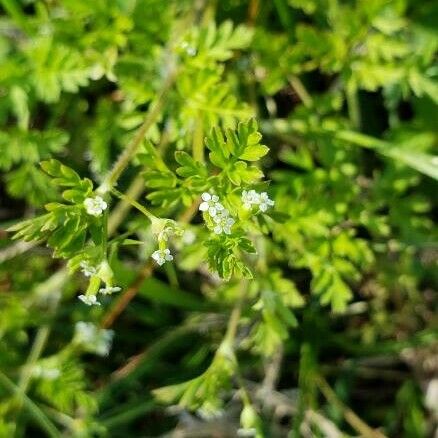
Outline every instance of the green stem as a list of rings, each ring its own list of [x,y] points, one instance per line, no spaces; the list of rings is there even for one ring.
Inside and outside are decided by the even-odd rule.
[[[360,130],[361,126],[361,118],[359,102],[358,97],[357,86],[353,83],[349,83],[346,87],[346,97],[347,99],[349,116],[353,126],[355,129]]]
[[[18,387],[4,374],[0,370],[0,382],[6,390],[15,395],[21,400],[23,404],[34,419],[46,432],[49,437],[54,438],[60,438],[61,434],[40,408],[30,399],[24,394],[22,390]]]
[[[143,123],[132,140],[120,156],[112,169],[106,176],[97,191],[103,193],[110,191],[116,184],[119,178],[137,152],[141,144],[149,130],[157,120],[162,110],[168,93],[176,78],[176,69],[173,72],[169,73],[156,99],[152,104],[145,118]]]
[[[327,382],[321,375],[316,378],[316,382],[320,390],[329,403],[330,403],[341,411],[345,419],[359,434],[365,438],[387,438],[384,434],[377,430],[373,429],[369,426],[349,408],[341,401],[333,390]]]
[[[113,188],[112,187],[111,191],[113,194],[131,205],[137,209],[141,212],[152,222],[159,220],[158,218],[143,206],[135,200],[130,198],[126,195]]]
[[[204,147],[203,128],[202,119],[200,114],[199,117],[195,125],[195,129],[193,134],[192,153],[194,160],[201,162],[204,162]]]
[[[130,201],[125,200],[128,199],[137,200],[139,196],[140,196],[144,189],[144,181],[143,177],[140,173],[133,181],[126,192],[126,198],[121,200],[113,210],[110,215],[108,221],[108,234],[111,235],[113,234],[126,216],[131,207]]]
[[[308,92],[301,80],[296,76],[294,75],[289,78],[289,82],[292,87],[295,91],[300,99],[306,107],[310,107],[312,105],[313,101],[312,97],[311,96]]]

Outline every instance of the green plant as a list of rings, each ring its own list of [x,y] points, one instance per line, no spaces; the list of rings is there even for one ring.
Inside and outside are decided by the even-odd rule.
[[[212,423],[227,436],[324,436],[330,433],[369,436],[423,436],[433,425],[433,415],[423,407],[417,382],[384,364],[386,355],[401,364],[405,349],[424,347],[427,356],[437,338],[430,310],[436,262],[435,198],[438,174],[435,113],[438,96],[436,56],[438,37],[428,17],[437,15],[432,2],[299,0],[201,2],[144,0],[87,2],[83,0],[52,2],[3,0],[0,37],[0,124],[0,163],[5,199],[26,213],[17,213],[6,203],[5,236],[0,247],[0,301],[0,436],[104,436],[159,435],[172,429],[179,414],[179,427],[192,434],[183,414],[190,415],[199,432]],[[353,385],[380,371],[373,361],[383,366],[392,402],[359,404]],[[402,422],[398,415],[410,406],[415,410]],[[282,391],[285,387],[298,389],[298,398]],[[163,406],[175,405],[171,415]]]

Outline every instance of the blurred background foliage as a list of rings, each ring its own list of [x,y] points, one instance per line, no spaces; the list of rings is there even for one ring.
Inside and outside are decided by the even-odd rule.
[[[0,227],[0,437],[68,436],[75,437],[234,437],[255,427],[257,436],[289,437],[427,437],[436,434],[438,412],[437,253],[437,197],[438,3],[426,0],[223,0],[219,1],[101,0],[2,0],[0,12]],[[164,79],[177,63],[178,73],[169,97],[147,138],[170,169],[167,176],[147,145],[120,181],[119,189],[156,206],[154,211],[186,220],[193,215],[192,179],[175,182],[173,151],[187,149],[198,162],[203,160],[202,138],[214,127],[230,127],[255,116],[270,152],[261,162],[279,213],[276,221],[265,225],[270,236],[258,246],[260,276],[250,281],[236,340],[239,362],[237,374],[220,348],[230,312],[242,288],[241,281],[220,282],[205,266],[205,231],[194,218],[189,238],[179,245],[175,268],[153,270],[147,259],[154,243],[119,248],[111,262],[123,294],[98,308],[85,307],[74,297],[86,284],[80,275],[67,276],[64,266],[44,245],[12,241],[4,230],[21,219],[35,216],[47,202],[59,199],[59,190],[37,163],[53,156],[98,184],[131,138]],[[120,234],[134,230],[147,243],[152,235],[146,219],[121,207],[112,225]],[[178,385],[195,378],[191,397]],[[237,395],[242,384],[250,401]]]

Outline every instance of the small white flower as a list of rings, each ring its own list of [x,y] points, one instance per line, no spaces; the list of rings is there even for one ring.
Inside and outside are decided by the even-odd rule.
[[[262,192],[260,195],[260,199],[259,206],[260,211],[265,212],[271,207],[274,206],[275,202],[269,198],[268,194],[266,192]]]
[[[79,295],[78,297],[81,301],[90,306],[93,305],[101,306],[101,303],[97,301],[97,299],[95,295],[88,295],[90,296],[83,295]]]
[[[245,208],[247,209],[251,209],[253,205],[258,205],[260,202],[260,195],[254,190],[246,191],[245,189],[242,193],[242,197],[241,198]]]
[[[113,293],[118,292],[122,289],[121,288],[117,286],[111,287],[113,286],[105,286],[107,287],[101,288],[99,289],[99,293],[106,295],[109,295]]]
[[[89,322],[78,321],[75,326],[74,342],[81,345],[85,351],[96,354],[100,356],[106,356],[109,352],[114,334],[113,330],[101,329],[94,324]]]
[[[84,261],[83,261],[80,263],[81,271],[86,277],[90,277],[96,275],[97,271],[95,267],[91,266],[88,262]]]
[[[103,211],[107,209],[108,204],[99,196],[97,196],[93,198],[86,198],[84,202],[85,210],[86,208],[87,213],[96,217],[101,215]]]
[[[253,206],[258,205],[260,211],[265,212],[274,205],[274,201],[270,199],[266,192],[258,193],[254,190],[247,191],[243,190],[241,198],[245,209],[251,209]]]
[[[217,213],[224,210],[224,209],[223,205],[219,202],[219,197],[216,195],[212,195],[206,192],[201,195],[201,197],[203,201],[199,206],[199,210],[203,212],[208,211],[208,212],[211,217],[215,217]]]
[[[152,254],[152,258],[161,266],[167,261],[172,261],[174,257],[170,254],[170,250],[167,248],[163,250],[157,250]]]
[[[229,213],[227,209],[223,209],[218,215],[213,218],[213,220],[216,224],[213,230],[216,234],[221,234],[222,232],[226,234],[231,234],[231,228],[235,221],[232,217],[229,217]]]

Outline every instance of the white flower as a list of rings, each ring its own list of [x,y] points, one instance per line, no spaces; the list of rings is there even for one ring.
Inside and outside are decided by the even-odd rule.
[[[258,205],[260,202],[260,195],[254,190],[246,191],[245,189],[242,193],[242,197],[241,198],[245,208],[247,209],[251,209],[253,205]]]
[[[260,211],[265,212],[271,207],[275,204],[275,202],[269,198],[268,194],[266,192],[262,192],[260,195],[260,199],[259,206]]]
[[[249,191],[243,190],[241,198],[245,209],[251,209],[254,205],[258,205],[260,211],[265,212],[274,205],[274,201],[270,199],[266,192],[258,193],[254,190]]]
[[[157,250],[152,254],[152,258],[161,266],[167,261],[172,261],[174,257],[170,254],[170,250],[167,248],[163,250]]]
[[[217,213],[224,210],[224,209],[223,205],[219,202],[219,197],[216,195],[212,195],[206,192],[201,195],[201,197],[204,202],[200,203],[199,210],[205,212],[203,211],[208,211],[208,212],[211,217],[215,217]]]
[[[229,213],[227,209],[223,209],[218,215],[213,218],[213,220],[216,224],[213,230],[216,234],[221,234],[222,232],[226,234],[231,234],[231,228],[235,221],[232,217],[229,217]]]
[[[95,295],[88,295],[90,296],[84,295],[79,295],[78,297],[81,301],[90,306],[93,305],[101,306],[101,303],[97,301],[97,299]]]
[[[97,196],[93,198],[86,198],[84,202],[84,205],[88,214],[95,216],[100,216],[105,209],[106,211],[108,204],[99,196]]]
[[[81,345],[85,351],[94,353],[100,356],[105,356],[109,353],[114,332],[112,330],[102,329],[92,323],[80,321],[75,324],[74,342]]]
[[[99,289],[99,293],[101,293],[105,295],[108,295],[113,293],[118,292],[122,289],[121,288],[116,286],[115,287],[109,286],[105,286],[107,287],[101,288]]]
[[[95,267],[91,266],[88,262],[84,261],[80,262],[81,272],[87,277],[95,276],[97,271]]]

